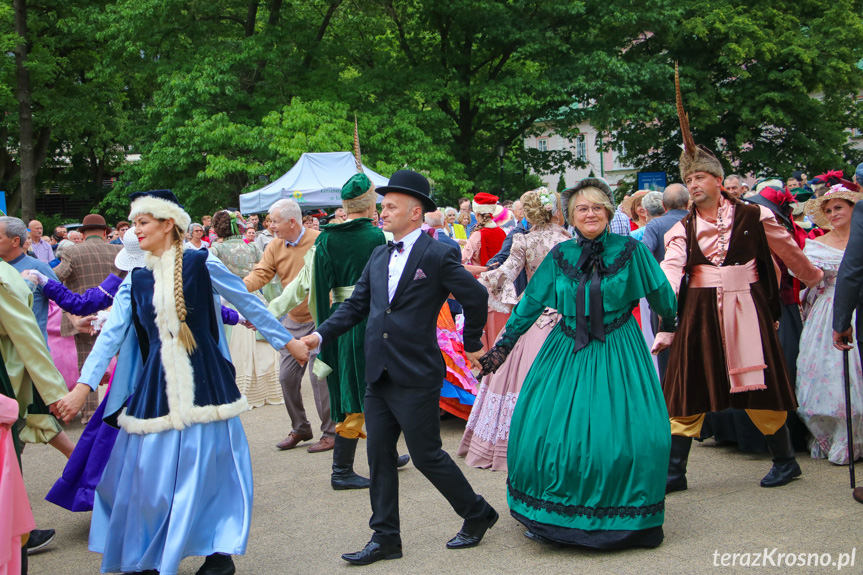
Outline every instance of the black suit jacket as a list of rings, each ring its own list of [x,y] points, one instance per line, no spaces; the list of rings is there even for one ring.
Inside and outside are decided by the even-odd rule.
[[[441,387],[445,374],[445,365],[437,342],[436,325],[439,312],[450,293],[463,305],[465,314],[464,345],[466,351],[475,352],[482,348],[481,337],[487,318],[487,291],[462,265],[455,249],[422,233],[412,248],[392,301],[388,302],[388,270],[390,253],[386,246],[380,246],[373,252],[351,296],[317,329],[325,345],[347,331],[363,319],[368,318],[365,341],[366,381],[372,383],[378,380],[386,368],[391,379],[400,385],[419,387]]]
[[[838,273],[835,291],[833,325],[833,329],[838,332],[846,331],[851,325],[852,312],[857,309],[857,321],[856,332],[858,341],[861,341],[861,336],[863,324],[863,202],[856,202],[853,212],[849,240]]]

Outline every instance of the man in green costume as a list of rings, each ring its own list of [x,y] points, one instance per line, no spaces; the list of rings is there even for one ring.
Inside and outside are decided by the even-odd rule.
[[[372,223],[371,216],[376,207],[377,194],[373,182],[362,172],[350,178],[341,191],[343,206],[347,214],[347,222],[323,226],[314,247],[306,253],[304,269],[268,307],[277,318],[285,314],[309,296],[309,308],[317,325],[328,319],[344,300],[349,298],[374,249],[388,241],[384,233]],[[326,377],[330,396],[331,418],[337,422],[331,485],[336,490],[369,488],[369,481],[352,471],[358,439],[365,438],[363,407],[366,387],[364,350],[366,321],[364,320],[322,350],[315,365],[317,377]],[[409,462],[409,455],[399,457],[399,467]]]

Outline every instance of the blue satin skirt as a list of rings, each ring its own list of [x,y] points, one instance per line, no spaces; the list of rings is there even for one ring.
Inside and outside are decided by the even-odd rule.
[[[171,430],[153,434],[137,435],[120,430],[104,473],[96,491],[88,549],[103,554],[101,573],[132,572],[155,569],[163,575],[176,575],[181,560],[190,556],[206,556],[217,552],[234,555],[245,554],[249,534],[253,497],[252,471],[248,444],[239,416],[228,420],[194,425],[181,431]]]

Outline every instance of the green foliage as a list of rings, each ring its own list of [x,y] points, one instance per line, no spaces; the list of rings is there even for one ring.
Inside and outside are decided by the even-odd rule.
[[[605,141],[639,169],[676,172],[680,138],[674,109],[673,62],[680,62],[684,98],[696,140],[722,152],[728,170],[786,172],[801,166],[813,173],[862,159],[848,147],[848,128],[863,128],[857,96],[863,89],[863,72],[856,64],[863,59],[863,0],[814,1],[670,0],[583,0],[562,3],[533,0],[267,0],[255,2],[232,0],[50,0],[28,5],[35,128],[46,145],[38,183],[91,199],[110,220],[125,217],[131,191],[165,187],[173,189],[195,217],[238,202],[237,197],[286,172],[303,152],[350,150],[356,113],[364,163],[385,176],[402,167],[421,171],[431,179],[439,205],[454,205],[458,197],[484,191],[501,194],[499,146],[504,145],[504,198],[513,199],[541,183],[537,175],[561,174],[578,164],[571,150],[523,149],[524,136],[549,129],[565,137],[574,136],[578,123],[588,120],[605,134]],[[17,114],[8,112],[0,121],[0,189],[17,190]],[[14,59],[0,59],[0,106],[16,111]],[[8,54],[16,44],[10,0],[0,1],[0,45]],[[118,174],[115,187],[105,196],[100,180]]]
[[[558,181],[556,191],[559,193],[567,189],[567,187],[565,179],[565,174],[561,173]]]
[[[803,168],[813,173],[855,162],[860,153],[850,150],[848,128],[862,128],[863,116],[856,100],[863,89],[863,74],[856,64],[863,59],[863,2],[847,0],[826,4],[812,0],[798,1],[681,0],[674,2],[678,16],[653,29],[653,34],[626,51],[615,69],[602,71],[602,81],[638,87],[598,102],[593,111],[594,125],[614,133],[613,148],[625,143],[625,159],[644,170],[664,170],[676,178],[681,139],[674,105],[673,64],[679,60],[683,98],[696,142],[719,152],[728,172],[790,174],[791,170]]]

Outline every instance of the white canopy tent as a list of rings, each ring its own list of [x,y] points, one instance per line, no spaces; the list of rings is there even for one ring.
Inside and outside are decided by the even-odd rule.
[[[304,153],[293,167],[285,174],[278,179],[255,191],[240,195],[240,212],[246,214],[267,212],[270,206],[280,199],[287,198],[296,200],[302,209],[325,208],[342,206],[340,191],[345,182],[356,173],[355,156],[350,152],[330,152],[328,153]],[[363,171],[377,187],[388,185],[388,179],[364,166]]]

